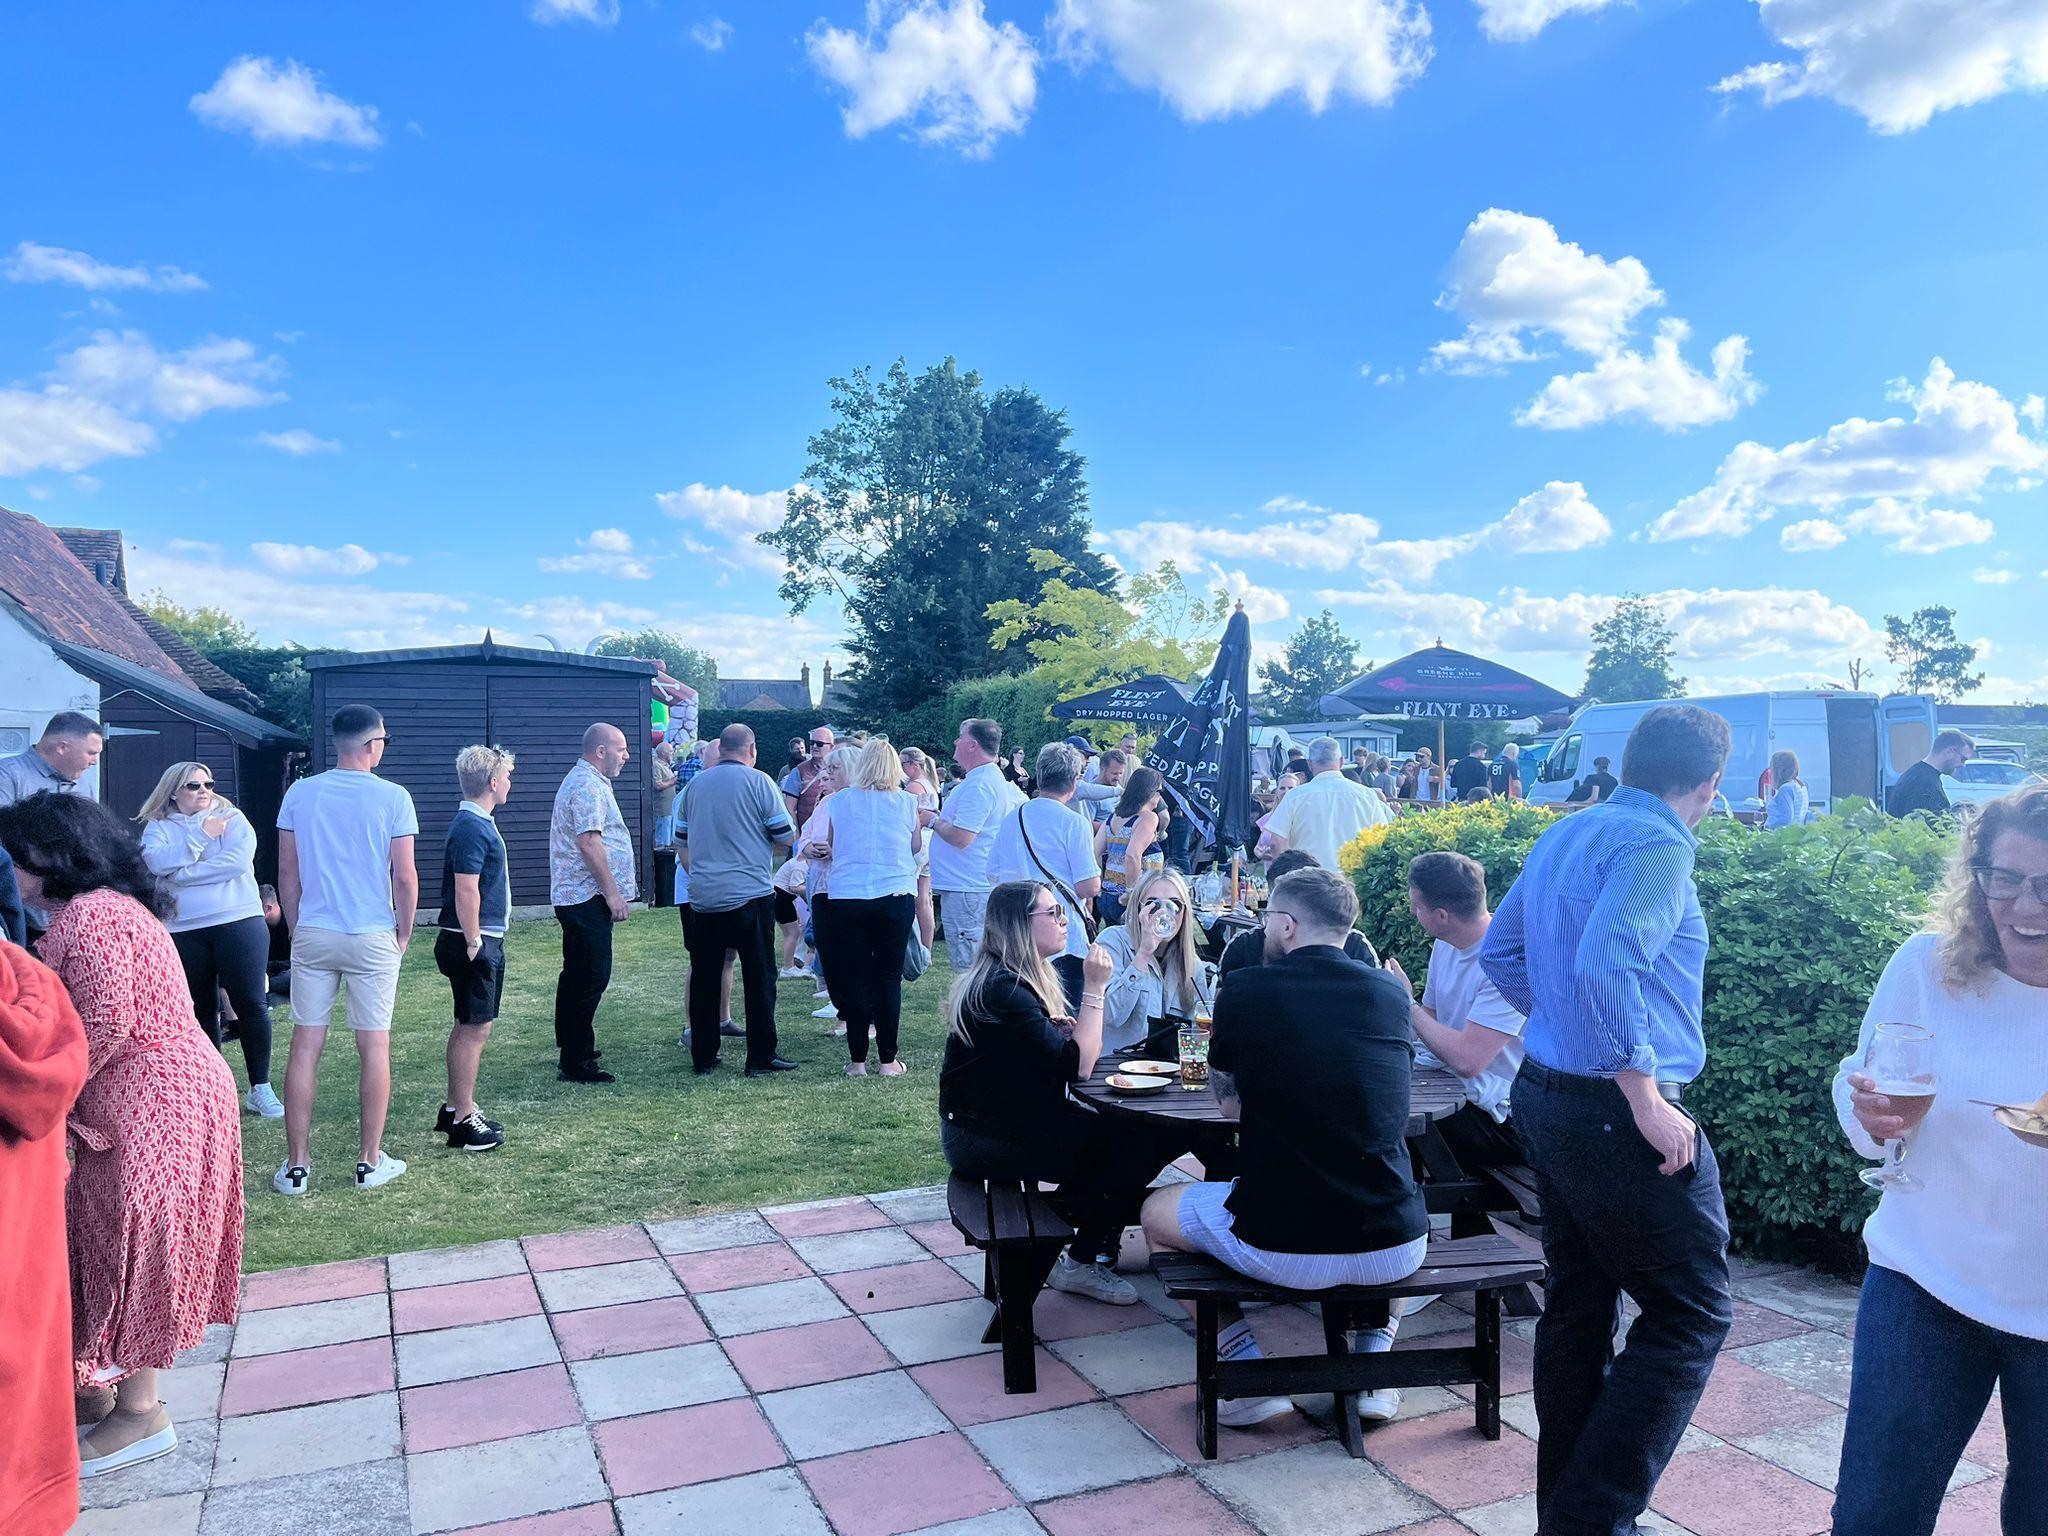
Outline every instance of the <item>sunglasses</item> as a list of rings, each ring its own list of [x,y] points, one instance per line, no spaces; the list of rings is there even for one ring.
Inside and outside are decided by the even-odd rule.
[[[186,782],[181,786],[183,790],[192,792],[209,791],[214,787],[212,781],[205,781],[195,780]]]
[[[823,741],[813,740],[808,743],[811,750],[828,750],[833,747],[834,742],[829,740]]]

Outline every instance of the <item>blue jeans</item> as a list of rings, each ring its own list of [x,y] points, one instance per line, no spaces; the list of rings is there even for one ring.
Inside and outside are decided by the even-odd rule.
[[[1834,1536],[1927,1536],[1935,1527],[1948,1479],[1985,1413],[1994,1383],[2001,1389],[2009,1468],[2001,1506],[2005,1536],[2048,1532],[2048,1342],[2004,1332],[1959,1314],[1898,1272],[1872,1264],[1865,1276],[1859,1308],[1849,1412],[1834,1508]],[[1895,1198],[1934,1198],[1925,1192]]]
[[[1540,1425],[1537,1498],[1540,1536],[1631,1536],[1697,1404],[1732,1321],[1726,1254],[1728,1232],[1717,1161],[1702,1132],[1693,1166],[1670,1177],[1659,1172],[1659,1158],[1637,1131],[1629,1105],[1613,1080],[1560,1073],[1528,1061],[1512,1089],[1512,1119],[1539,1179],[1547,1275],[1545,1307],[1534,1337],[1534,1399]],[[1624,1292],[1642,1308],[1618,1357],[1612,1347]]]

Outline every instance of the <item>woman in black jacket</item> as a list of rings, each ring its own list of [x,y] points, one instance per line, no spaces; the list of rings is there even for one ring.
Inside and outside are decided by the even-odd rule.
[[[1091,946],[1083,962],[1082,994],[1076,1017],[1067,1018],[1065,996],[1049,958],[1064,951],[1066,914],[1054,892],[1037,882],[1017,881],[998,885],[990,895],[980,950],[947,999],[948,1034],[940,1085],[941,1147],[953,1171],[969,1178],[1058,1183],[1053,1199],[1077,1229],[1072,1249],[1056,1260],[1048,1285],[1122,1306],[1137,1303],[1137,1291],[1110,1267],[1147,1186],[1175,1153],[1142,1126],[1108,1119],[1071,1100],[1066,1088],[1093,1072],[1102,1048],[1103,992],[1114,965],[1101,946]]]

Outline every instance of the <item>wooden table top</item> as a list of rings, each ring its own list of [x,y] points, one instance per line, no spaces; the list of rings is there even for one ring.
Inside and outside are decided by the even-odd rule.
[[[1176,1077],[1164,1090],[1138,1095],[1121,1095],[1107,1086],[1106,1077],[1117,1071],[1124,1060],[1139,1059],[1134,1052],[1107,1053],[1099,1060],[1092,1075],[1072,1088],[1077,1097],[1108,1112],[1175,1121],[1234,1126],[1236,1122],[1225,1117],[1210,1084],[1192,1090],[1181,1088]],[[1441,1068],[1417,1068],[1413,1074],[1410,1121],[1405,1134],[1411,1139],[1425,1134],[1433,1123],[1452,1114],[1466,1102],[1462,1082]]]

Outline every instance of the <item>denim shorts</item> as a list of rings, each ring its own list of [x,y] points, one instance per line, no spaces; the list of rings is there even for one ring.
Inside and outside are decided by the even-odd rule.
[[[1392,1248],[1349,1254],[1294,1254],[1269,1251],[1241,1242],[1233,1232],[1233,1217],[1225,1202],[1235,1187],[1235,1181],[1185,1184],[1178,1210],[1179,1225],[1191,1246],[1238,1272],[1264,1284],[1309,1291],[1349,1285],[1383,1285],[1404,1279],[1421,1267],[1427,1248],[1427,1234]]]

